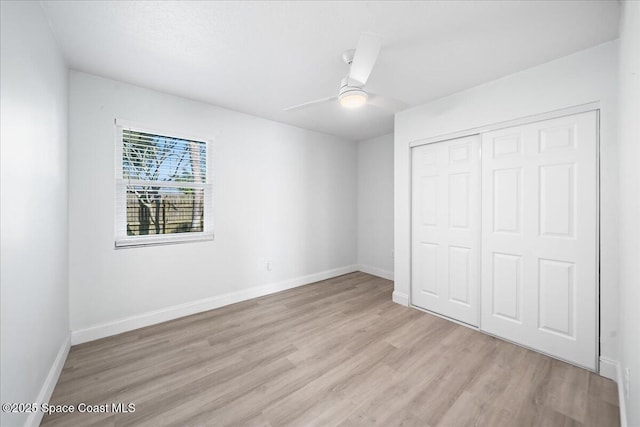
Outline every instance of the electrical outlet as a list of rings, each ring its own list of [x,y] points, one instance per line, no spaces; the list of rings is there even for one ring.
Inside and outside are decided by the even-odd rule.
[[[268,271],[272,271],[272,263],[271,261],[267,261],[266,264],[266,270]]]
[[[624,372],[624,390],[627,401],[630,397],[630,369],[625,367]]]

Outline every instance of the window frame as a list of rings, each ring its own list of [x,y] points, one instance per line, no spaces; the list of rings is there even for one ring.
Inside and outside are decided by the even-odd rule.
[[[213,169],[212,161],[213,141],[208,138],[196,137],[180,132],[176,132],[169,130],[159,130],[151,126],[144,125],[117,118],[114,120],[115,136],[115,163],[114,174],[115,178],[114,211],[115,216],[114,245],[115,249],[206,241],[214,240],[213,201]],[[193,183],[193,188],[204,188],[204,194],[203,231],[199,232],[174,233],[142,236],[130,236],[126,235],[127,218],[126,185],[137,181],[123,178],[123,133],[124,129],[170,138],[180,139],[204,143],[206,148],[206,171],[204,184]],[[185,187],[184,182],[179,185]]]

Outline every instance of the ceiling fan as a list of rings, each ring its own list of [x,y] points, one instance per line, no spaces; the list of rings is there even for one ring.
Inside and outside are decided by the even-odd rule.
[[[338,101],[340,105],[346,108],[357,108],[367,104],[372,105],[387,111],[394,113],[406,108],[407,104],[391,98],[381,96],[365,90],[365,85],[374,67],[380,50],[381,42],[380,37],[371,33],[362,33],[356,48],[345,51],[342,55],[343,61],[350,66],[349,74],[342,79],[338,95],[320,99],[287,108],[283,111],[295,111],[316,105]]]

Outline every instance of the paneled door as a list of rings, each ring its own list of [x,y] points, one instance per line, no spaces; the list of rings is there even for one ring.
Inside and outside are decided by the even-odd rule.
[[[412,227],[411,304],[478,327],[479,322],[480,236],[480,182],[479,135],[419,146],[412,149]]]
[[[482,268],[481,329],[490,333],[593,370],[596,366],[597,282],[597,113],[593,111],[486,133],[482,135]]]

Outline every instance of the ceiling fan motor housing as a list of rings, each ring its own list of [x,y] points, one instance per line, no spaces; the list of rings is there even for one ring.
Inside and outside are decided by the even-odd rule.
[[[365,97],[366,99],[368,93],[361,88],[353,86],[343,86],[340,90],[339,94],[339,98],[342,98],[346,96],[356,95],[360,95]]]
[[[347,77],[342,80],[339,92],[338,99],[341,105],[351,108],[363,105],[367,101],[368,95],[364,88],[363,84]]]
[[[349,91],[356,90],[364,91],[364,84],[356,80],[351,78],[348,75],[341,80],[339,94],[342,95],[342,93]]]

